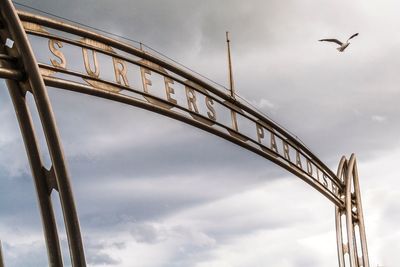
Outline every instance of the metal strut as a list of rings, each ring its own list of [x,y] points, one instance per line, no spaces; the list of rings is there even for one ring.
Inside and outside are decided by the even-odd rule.
[[[361,199],[359,180],[356,159],[355,155],[353,153],[348,161],[346,157],[342,157],[338,167],[337,177],[344,183],[344,191],[339,193],[345,204],[344,207],[335,207],[336,226],[337,242],[339,267],[370,267],[369,262],[363,213]]]
[[[5,77],[14,80],[6,80],[23,137],[35,183],[45,236],[50,267],[63,267],[58,235],[51,200],[49,188],[56,188],[59,194],[68,241],[72,267],[85,267],[86,263],[78,218],[76,208],[61,142],[47,91],[36,60],[24,29],[11,0],[0,0],[0,9],[2,21],[2,40],[5,34],[15,42],[14,48],[4,48],[6,53],[12,58],[17,58],[16,66],[21,71],[9,72],[15,69],[6,62],[6,71],[0,71]],[[25,97],[26,91],[30,91],[34,98],[47,144],[53,168],[46,170],[43,166],[40,156],[38,142],[34,131],[31,117],[28,110]],[[55,177],[56,186],[50,184],[50,177]],[[20,73],[25,73],[21,77]],[[22,77],[26,80],[21,81]]]

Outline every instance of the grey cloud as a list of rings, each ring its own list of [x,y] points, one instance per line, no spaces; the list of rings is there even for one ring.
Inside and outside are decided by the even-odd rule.
[[[90,264],[97,265],[105,266],[103,265],[117,265],[121,263],[121,261],[117,260],[114,259],[107,254],[99,252],[94,252],[96,253],[89,253],[87,258],[87,262]]]
[[[333,215],[324,211],[332,207],[316,206],[317,199],[297,191],[312,190],[301,182],[282,177],[285,173],[263,159],[241,150],[222,140],[168,119],[132,108],[49,89],[70,165],[88,253],[90,263],[124,266],[124,261],[110,254],[109,250],[125,251],[132,244],[111,235],[125,233],[144,243],[156,246],[154,253],[167,250],[164,245],[172,250],[169,266],[222,266],[225,262],[237,266],[256,266],[262,260],[273,266],[329,266],[336,260],[333,234],[331,252],[326,255],[324,249],[298,244],[305,237],[298,233],[311,227],[310,234],[319,234],[333,228]],[[284,1],[220,1],[93,1],[23,1],[31,5],[75,20],[142,41],[221,83],[226,83],[226,56],[224,34],[228,29],[231,33],[235,80],[238,93],[260,106],[263,111],[297,135],[334,170],[341,155],[356,152],[361,162],[370,162],[387,157],[399,144],[399,82],[397,52],[400,39],[396,36],[399,4],[395,1],[378,2],[366,1],[346,2]],[[34,217],[37,209],[23,201],[37,203],[27,177],[28,169],[19,132],[6,96],[0,96],[2,126],[0,139],[2,190],[1,218],[7,222],[16,222],[18,216],[26,220]],[[241,204],[233,207],[225,204],[214,209],[215,214],[199,209],[230,196],[260,186],[263,180],[270,186],[277,182],[289,181],[295,190],[278,189],[281,195],[262,201],[285,204],[280,212],[272,206],[257,210],[268,218],[249,213],[251,209]],[[376,250],[386,262],[376,262],[378,256],[371,254],[374,263],[393,265],[396,261],[398,236],[371,230],[371,244],[386,243]],[[366,202],[365,208],[372,213],[379,209],[378,218],[388,220],[387,225],[395,231],[398,219],[394,211],[398,209],[395,198],[387,199]],[[357,30],[361,33],[344,54],[337,54],[333,47],[322,45],[316,40],[323,37],[343,38]],[[151,222],[157,222],[178,216],[191,227],[151,227]],[[184,241],[192,241],[194,233],[217,240],[211,248],[191,246]],[[262,236],[263,227],[268,229],[268,249],[253,239],[246,244],[246,236]],[[206,221],[212,219],[210,227],[192,230],[196,217]],[[372,189],[373,179],[366,173],[362,188]],[[182,251],[173,250],[176,243],[167,243],[167,239],[176,241],[182,236]],[[36,257],[41,267],[43,257],[15,249],[16,253]],[[381,192],[395,190],[393,183]],[[101,244],[101,238],[115,240]],[[269,103],[262,106],[262,99],[268,99]],[[237,257],[228,251],[240,251]],[[290,194],[289,202],[281,201]],[[239,210],[244,217],[234,216]],[[23,262],[14,266],[30,266]],[[301,213],[310,209],[317,212]],[[13,180],[2,179],[12,175]],[[272,195],[273,189],[264,189]],[[21,225],[22,230],[30,227]],[[307,207],[300,206],[306,201]]]
[[[124,248],[124,243],[119,243],[105,242],[104,240],[100,239],[87,238],[85,241],[85,249],[87,256],[87,262],[94,266],[115,266],[120,264],[122,261],[113,257],[106,251],[108,248],[112,248],[116,247],[117,249]]]
[[[315,60],[306,59],[298,53],[289,51],[288,55],[294,55],[293,59],[289,57],[281,59],[267,52],[267,56],[271,56],[266,64],[274,67],[285,64],[287,66],[282,69],[284,76],[280,77],[280,73],[266,71],[251,79],[240,74],[247,73],[243,69],[248,58],[252,58],[256,55],[283,45],[288,50],[293,38],[299,41],[307,37],[312,37],[312,42],[316,44],[317,36],[312,36],[326,29],[326,23],[335,23],[335,32],[350,22],[361,27],[362,23],[371,24],[365,17],[367,13],[365,9],[358,9],[353,5],[341,13],[338,20],[337,12],[332,12],[336,4],[317,6],[322,10],[308,19],[314,22],[314,27],[306,27],[296,22],[297,18],[305,21],[305,17],[311,15],[300,4],[294,1],[284,6],[275,1],[264,3],[255,1],[251,4],[239,2],[234,2],[227,6],[223,4],[214,4],[212,8],[205,4],[196,5],[195,14],[202,14],[201,18],[207,26],[203,26],[203,38],[217,42],[217,32],[224,31],[218,28],[226,23],[237,26],[238,38],[236,42],[247,48],[248,44],[244,41],[250,39],[241,35],[252,34],[249,43],[266,45],[270,42],[269,46],[259,52],[259,46],[251,50],[239,51],[236,67],[241,71],[235,72],[238,77],[239,93],[243,93],[249,99],[257,99],[258,95],[262,95],[266,88],[275,88],[272,101],[285,108],[279,112],[276,118],[303,138],[307,139],[318,128],[319,130],[328,128],[329,134],[320,134],[318,139],[314,141],[317,152],[323,157],[332,151],[333,147],[328,147],[322,151],[320,143],[326,143],[339,128],[347,131],[346,136],[354,135],[363,136],[361,132],[356,130],[369,126],[365,124],[355,124],[350,121],[345,125],[331,124],[339,118],[352,118],[350,108],[355,105],[360,107],[363,113],[367,111],[364,103],[370,103],[371,99],[366,98],[356,91],[350,99],[361,97],[361,103],[349,102],[350,97],[340,94],[332,93],[345,87],[350,88],[362,88],[369,92],[369,88],[373,87],[383,79],[387,80],[385,72],[378,73],[371,66],[380,66],[384,61],[387,66],[387,59],[386,55],[390,55],[390,50],[378,58],[377,55],[365,54],[364,59],[357,58],[356,65],[352,62],[346,69],[337,65],[329,67],[332,63],[328,61],[324,64],[326,68],[320,68],[321,64],[316,64]],[[186,27],[187,23],[180,23],[188,17],[184,15],[188,10],[193,11],[192,3],[183,3],[140,2],[135,4],[134,8],[124,10],[117,19],[130,20],[139,16],[135,16],[136,12],[149,13],[145,21],[153,21],[149,18],[156,18],[155,23],[169,27],[168,33],[175,32],[170,24]],[[314,119],[312,129],[303,133],[305,129],[290,118],[294,118],[300,108],[304,111],[303,117],[314,117],[319,110],[324,110],[325,114],[318,119]],[[353,150],[362,153],[364,148],[369,146],[363,146],[366,140],[375,139],[382,132],[390,132],[385,129],[380,129],[372,135],[368,135],[353,145]],[[334,101],[346,103],[344,109],[345,113],[338,114],[332,105],[325,105],[328,100],[330,104]],[[368,35],[372,31],[365,28],[366,33],[360,35],[361,40],[356,40],[354,46],[371,39]],[[225,80],[225,71],[221,72],[220,64],[217,68],[207,68],[208,72],[220,73],[219,80]],[[337,153],[343,153],[352,141],[338,143]],[[167,51],[169,43],[161,40],[165,37],[158,36],[153,43],[161,43]],[[186,49],[172,49],[174,53],[178,52],[182,55],[192,50],[189,44]],[[281,36],[277,42],[271,42],[270,35]],[[311,100],[307,95],[317,94],[318,102]],[[260,27],[273,28],[275,32],[262,31]],[[102,12],[111,12],[110,6],[97,11]],[[250,26],[244,23],[251,13]],[[381,100],[386,101],[397,98],[387,96]],[[355,68],[355,79],[348,75]],[[305,47],[302,42],[298,43],[301,52]],[[91,13],[86,15],[78,14],[87,20]],[[371,112],[380,111],[382,107],[378,106]],[[51,3],[47,3],[46,8],[52,9]],[[294,102],[307,104],[301,107]],[[304,32],[307,36],[295,36]],[[209,56],[202,56],[199,61],[203,58],[208,60]],[[374,147],[385,145],[379,142]],[[225,60],[221,57],[221,64],[225,64]],[[179,36],[185,36],[180,29]],[[170,40],[176,40],[175,36],[171,36]],[[293,99],[286,97],[295,94]],[[130,6],[129,2],[120,4]],[[398,69],[394,66],[386,69]],[[195,22],[193,27],[200,27]],[[154,28],[146,25],[145,29]],[[368,76],[368,83],[363,82]],[[252,88],[250,95],[247,88]],[[127,25],[118,21],[119,25]],[[205,38],[204,34],[212,34]],[[266,78],[266,74],[274,79]],[[357,133],[352,132],[354,126]],[[337,139],[343,139],[341,135],[337,137]],[[307,45],[310,46],[310,41],[306,41]],[[305,90],[306,94],[298,93]],[[195,38],[189,35],[187,39]],[[197,16],[190,16],[191,20]],[[384,107],[395,106],[389,104]],[[253,81],[258,82],[253,86]],[[229,12],[233,9],[237,12]],[[209,53],[212,53],[211,45]],[[225,48],[222,44],[221,50]],[[296,120],[301,122],[302,118]],[[265,16],[269,20],[264,20]],[[283,56],[279,52],[278,56]],[[259,32],[263,34],[254,34]]]
[[[163,233],[153,225],[152,225],[148,223],[147,224],[135,225],[133,225],[130,232],[133,237],[137,242],[154,243],[160,242],[163,241]]]
[[[0,105],[2,108],[0,114],[1,125],[0,142],[0,171],[6,172],[3,174],[11,177],[20,176],[24,174],[28,174],[29,172],[28,168],[26,168],[27,158],[25,153],[21,135],[19,132],[19,127],[8,94],[7,90],[0,90]],[[1,89],[5,89],[5,83],[2,81],[0,84]]]
[[[24,267],[25,266],[47,266],[47,262],[45,252],[44,242],[28,242],[26,243],[13,245],[3,241],[2,243],[3,247],[3,257],[5,263],[8,266]]]

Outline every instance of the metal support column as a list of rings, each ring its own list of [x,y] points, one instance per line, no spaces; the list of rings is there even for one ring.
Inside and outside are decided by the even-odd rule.
[[[337,242],[338,250],[339,267],[369,267],[369,262],[363,213],[362,208],[359,181],[356,158],[353,153],[348,161],[344,156],[341,160],[339,164],[337,176],[344,183],[345,187],[344,192],[340,192],[341,196],[345,203],[344,207],[336,207],[335,213],[336,219]],[[343,215],[345,218],[345,223],[343,223],[342,219]],[[344,234],[346,237],[346,243],[344,239]]]
[[[51,199],[51,189],[46,178],[46,170],[43,165],[39,150],[38,143],[34,130],[33,123],[26,103],[25,94],[20,89],[15,81],[8,80],[7,84],[22,134],[30,165],[31,171],[33,175],[39,205],[46,244],[49,264],[50,267],[58,267],[63,266],[58,234]]]
[[[66,231],[68,240],[72,266],[77,267],[85,267],[86,265],[78,217],[66,164],[61,142],[48,95],[37,63],[22,24],[13,5],[11,0],[0,0],[0,9],[4,24],[15,44],[16,49],[12,49],[11,52],[16,54],[9,56],[19,57],[23,69],[26,75],[27,82],[24,86],[21,82],[18,84],[20,88],[27,86],[32,93],[34,98],[44,132],[52,163],[52,169],[54,170],[55,178],[60,197]]]
[[[3,255],[2,250],[2,244],[0,240],[0,267],[4,267],[5,266],[4,263]]]

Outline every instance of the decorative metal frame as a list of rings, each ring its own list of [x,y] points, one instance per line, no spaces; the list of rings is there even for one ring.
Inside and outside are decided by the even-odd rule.
[[[348,159],[342,158],[336,175],[304,145],[282,127],[252,108],[236,99],[232,90],[230,95],[195,75],[156,55],[122,42],[79,27],[49,18],[22,11],[17,11],[10,0],[0,0],[0,36],[2,44],[8,38],[14,41],[14,46],[10,48],[5,46],[0,46],[0,78],[7,79],[7,84],[17,117],[27,153],[36,189],[46,243],[49,265],[58,267],[63,265],[58,234],[51,198],[52,191],[56,190],[59,194],[67,235],[72,266],[77,267],[85,267],[86,263],[78,217],[65,158],[55,119],[47,91],[47,86],[91,95],[134,106],[167,116],[214,134],[261,156],[287,170],[303,180],[317,190],[335,205],[339,267],[369,267],[365,230],[356,161],[354,154]],[[45,137],[52,164],[50,169],[45,168],[42,159],[31,117],[26,102],[28,92],[33,95]],[[86,73],[66,68],[66,58],[60,49],[65,45],[81,48]],[[54,57],[49,64],[37,62],[28,35],[48,40],[50,51]],[[115,82],[100,77],[96,53],[112,58],[115,75]],[[138,67],[142,81],[142,90],[130,86],[127,74],[128,64]],[[158,96],[150,91],[152,73],[164,79],[166,98]],[[187,102],[183,104],[174,99],[174,85],[184,86]],[[216,105],[230,115],[230,123],[223,122],[217,116]],[[242,132],[240,121],[254,126],[254,134]],[[199,100],[204,99],[203,111],[200,110]],[[0,250],[0,267],[4,265]],[[90,54],[92,59],[92,65],[89,61]]]

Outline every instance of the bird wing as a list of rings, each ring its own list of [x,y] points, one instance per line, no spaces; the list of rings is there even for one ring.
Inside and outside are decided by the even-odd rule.
[[[359,35],[359,33],[356,33],[352,35],[348,40],[348,41],[353,38]]]
[[[333,42],[339,44],[340,46],[344,44],[340,41],[336,39],[322,39],[318,41],[322,41]]]

